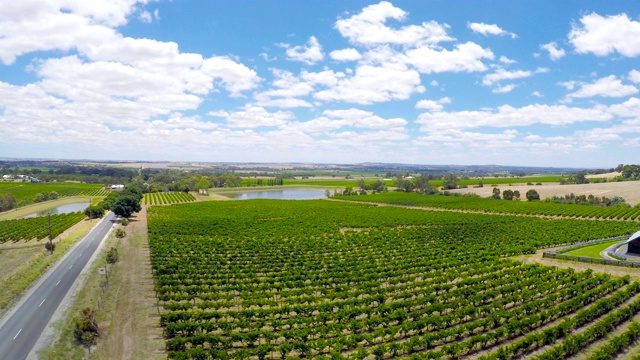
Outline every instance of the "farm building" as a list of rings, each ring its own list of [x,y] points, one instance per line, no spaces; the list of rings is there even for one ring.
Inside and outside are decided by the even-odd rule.
[[[640,231],[634,233],[629,239],[624,242],[624,244],[628,245],[627,252],[636,255],[640,255]]]
[[[111,190],[118,191],[124,190],[124,185],[120,184],[116,184],[111,186]]]

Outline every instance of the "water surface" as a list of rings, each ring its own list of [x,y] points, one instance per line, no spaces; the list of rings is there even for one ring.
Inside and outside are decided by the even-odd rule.
[[[264,199],[300,200],[319,199],[326,197],[325,190],[301,189],[284,189],[282,190],[249,191],[239,193],[225,194],[221,194],[235,200]]]
[[[30,218],[43,216],[47,216],[48,213],[51,212],[51,214],[63,214],[75,212],[80,211],[84,211],[91,203],[87,201],[88,202],[83,202],[73,203],[62,205],[48,209],[37,212],[32,213],[21,217],[22,218]]]

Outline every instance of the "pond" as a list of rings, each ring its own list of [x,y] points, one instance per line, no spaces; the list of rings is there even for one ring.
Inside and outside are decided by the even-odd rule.
[[[305,200],[326,198],[325,190],[303,189],[285,189],[283,190],[248,191],[240,193],[222,194],[221,195],[237,200],[262,199],[271,199],[294,200]]]
[[[90,204],[90,202],[80,202],[76,203],[73,203],[62,205],[56,207],[41,211],[29,214],[20,218],[30,218],[42,216],[46,216],[49,211],[51,211],[51,214],[63,214],[75,212],[80,211],[84,211]]]

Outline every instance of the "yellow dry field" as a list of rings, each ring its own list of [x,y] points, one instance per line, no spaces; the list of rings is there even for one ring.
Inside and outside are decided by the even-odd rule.
[[[592,195],[600,197],[604,196],[610,198],[614,196],[620,196],[624,198],[626,202],[634,206],[640,202],[640,181],[627,181],[625,182],[615,182],[572,185],[547,184],[537,185],[515,184],[511,186],[498,185],[501,192],[508,189],[520,191],[521,199],[526,200],[525,195],[528,190],[533,189],[539,193],[541,199],[554,196],[564,196],[572,193],[576,195]],[[494,188],[490,186],[486,186],[482,188],[467,188],[452,190],[449,192],[460,193],[473,193],[485,197],[491,196]]]

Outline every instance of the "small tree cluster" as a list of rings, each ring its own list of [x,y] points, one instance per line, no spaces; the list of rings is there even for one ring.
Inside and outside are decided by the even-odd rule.
[[[36,194],[34,201],[35,202],[37,203],[45,201],[58,199],[59,195],[57,192],[53,191],[49,193],[45,192],[44,192]]]
[[[118,252],[116,248],[113,247],[108,251],[106,259],[107,263],[112,264],[116,263],[119,259],[119,257]]]
[[[84,210],[84,214],[88,217],[92,219],[101,218],[104,216],[105,211],[103,207],[97,206],[89,206]]]
[[[16,207],[16,199],[14,195],[6,193],[8,194],[1,194],[0,197],[0,212],[10,210]]]
[[[115,234],[116,238],[120,238],[120,239],[125,237],[126,235],[126,233],[124,229],[122,228],[117,228],[115,232]]]
[[[141,210],[140,202],[144,196],[141,189],[134,187],[129,187],[124,190],[119,192],[112,191],[101,204],[104,209],[108,209],[112,211],[117,215],[126,218],[130,217],[133,213]]]
[[[55,250],[55,244],[54,244],[50,242],[46,242],[45,245],[45,249],[51,253]]]
[[[80,343],[84,345],[89,349],[95,342],[97,337],[99,336],[98,331],[98,326],[95,317],[95,313],[92,308],[88,307],[81,311],[81,316],[74,319],[75,326],[74,329],[74,338]]]

